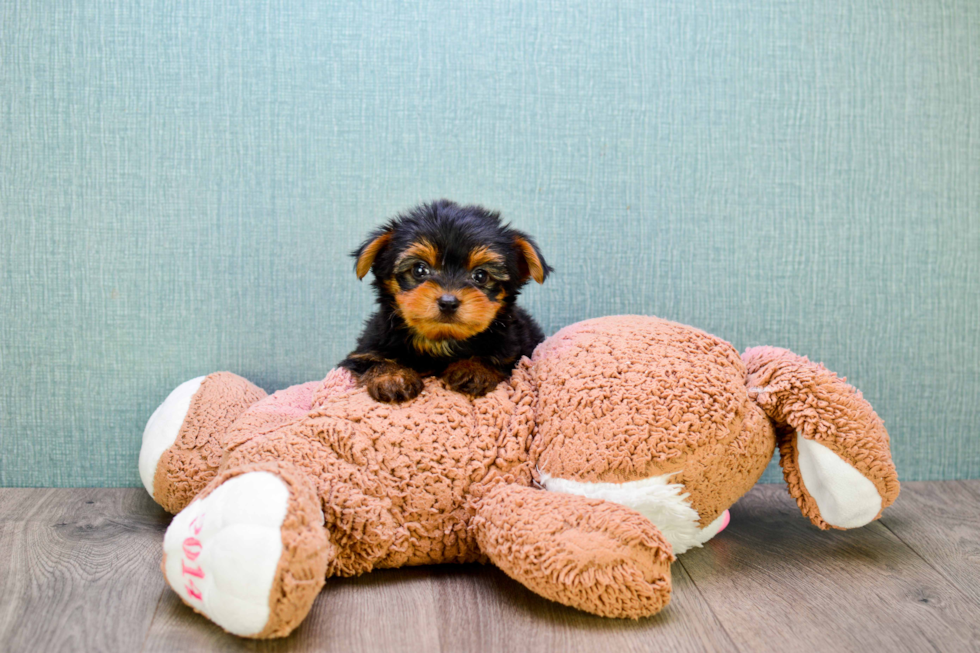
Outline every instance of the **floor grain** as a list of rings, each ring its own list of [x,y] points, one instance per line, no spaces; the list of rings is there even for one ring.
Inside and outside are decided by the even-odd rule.
[[[730,651],[980,651],[980,482],[905,483],[900,498],[880,522],[852,531],[820,531],[803,519],[782,485],[757,486],[732,509],[732,525],[707,545],[684,554],[673,567],[674,592],[671,605],[657,617],[635,621],[598,618],[542,599],[489,565],[452,565],[379,571],[356,579],[330,579],[305,622],[287,639],[261,642],[233,638],[185,606],[164,584],[159,569],[162,536],[170,518],[140,490],[0,490],[0,651],[118,651],[247,650],[270,651]]]
[[[980,480],[942,483],[905,483],[897,502],[882,515],[881,523],[926,561],[949,582],[980,607]]]
[[[90,489],[37,491],[33,502],[25,497],[30,491],[0,489],[0,510],[4,515],[0,537],[0,575],[4,597],[0,602],[0,649],[7,651],[132,651],[141,648],[164,584],[159,570],[160,538],[170,517],[144,494],[134,490]],[[11,521],[10,514],[21,516]]]
[[[184,605],[172,591],[166,593],[149,632],[146,652],[165,652],[191,650],[225,651],[236,650],[275,651],[385,651],[426,652],[439,650],[438,631],[431,579],[431,567],[378,571],[355,579],[331,579],[319,596],[306,620],[288,638],[262,642],[239,639],[231,636]]]
[[[725,651],[733,649],[733,644],[684,570],[675,566],[672,570],[674,589],[670,605],[657,616],[639,620],[612,620],[594,616],[547,600],[535,594],[492,566],[439,567],[435,573],[440,645],[442,651],[562,651],[575,652],[598,651]]]
[[[686,553],[680,560],[739,649],[746,651],[891,651],[980,651],[980,611],[964,594],[879,522],[852,531],[821,531],[804,519],[782,485],[764,485],[756,487],[732,508],[732,525],[705,547]]]

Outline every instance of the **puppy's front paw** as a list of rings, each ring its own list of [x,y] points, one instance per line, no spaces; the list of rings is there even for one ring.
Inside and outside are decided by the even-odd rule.
[[[502,381],[507,377],[495,368],[487,365],[475,357],[451,363],[446,369],[441,377],[450,389],[474,397],[480,397],[491,391]]]
[[[423,383],[419,374],[413,370],[393,363],[384,363],[373,367],[360,378],[367,389],[370,396],[377,401],[387,403],[399,403],[415,398],[422,391]]]

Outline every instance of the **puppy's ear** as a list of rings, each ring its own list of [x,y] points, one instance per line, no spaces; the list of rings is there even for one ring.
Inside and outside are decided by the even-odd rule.
[[[518,256],[518,263],[522,283],[529,277],[533,278],[537,283],[542,284],[553,269],[545,261],[536,243],[528,236],[521,232],[516,232],[514,243]]]
[[[356,250],[351,255],[356,259],[355,268],[358,279],[362,279],[370,271],[377,256],[390,242],[392,235],[392,229],[389,227],[385,227],[372,233],[366,241]]]

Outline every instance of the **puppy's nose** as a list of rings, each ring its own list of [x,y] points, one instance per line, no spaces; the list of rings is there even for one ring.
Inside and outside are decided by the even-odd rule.
[[[455,296],[451,294],[444,294],[437,300],[437,304],[441,312],[449,314],[454,313],[458,308],[460,304],[460,300]]]

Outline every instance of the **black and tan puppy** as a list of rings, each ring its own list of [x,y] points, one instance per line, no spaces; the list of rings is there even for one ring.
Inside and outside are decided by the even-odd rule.
[[[514,303],[522,287],[530,278],[542,284],[552,269],[545,261],[531,237],[500,222],[500,215],[477,206],[463,206],[444,200],[420,206],[407,214],[396,217],[377,230],[353,253],[358,279],[373,271],[379,309],[368,321],[354,351],[339,365],[350,370],[376,401],[400,402],[415,398],[423,388],[421,377],[438,374],[451,389],[474,397],[484,395],[508,376],[521,356],[530,356],[544,335],[534,319]]]

